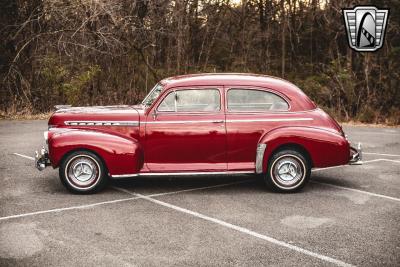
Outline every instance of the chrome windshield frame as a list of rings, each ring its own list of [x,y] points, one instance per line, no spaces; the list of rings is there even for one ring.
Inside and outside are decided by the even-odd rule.
[[[150,107],[158,98],[162,91],[163,91],[164,87],[164,85],[160,83],[157,83],[146,96],[141,103],[142,106],[146,108]],[[150,97],[152,96],[154,92],[160,88],[161,87],[160,91],[159,89],[159,94],[153,99],[152,103],[148,104],[145,102],[148,102]]]

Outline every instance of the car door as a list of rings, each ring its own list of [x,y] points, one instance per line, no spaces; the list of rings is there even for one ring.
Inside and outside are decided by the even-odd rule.
[[[287,112],[290,106],[286,100],[275,92],[263,88],[245,87],[235,86],[237,87],[227,87],[226,94],[226,117],[227,139],[227,149],[228,171],[255,171],[256,150],[259,140],[263,134],[279,126],[285,120],[287,120]]]
[[[227,170],[226,151],[226,138],[224,106],[222,97],[223,89],[216,87],[197,87],[193,88],[180,88],[172,89],[164,94],[147,117],[145,133],[145,161],[150,172],[198,172],[211,171],[218,172]]]

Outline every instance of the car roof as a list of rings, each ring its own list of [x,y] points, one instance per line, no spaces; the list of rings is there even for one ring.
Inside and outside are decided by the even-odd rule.
[[[286,96],[291,102],[292,109],[297,110],[308,110],[313,109],[317,106],[304,94],[304,92],[292,83],[280,78],[266,75],[242,73],[204,73],[200,74],[192,74],[176,76],[163,79],[160,83],[164,84],[166,89],[174,87],[207,86],[227,86],[231,87],[235,86],[262,87],[273,90]]]
[[[279,81],[289,83],[289,82],[284,80],[277,77],[259,74],[245,73],[200,73],[198,74],[189,74],[170,77],[163,80],[162,79],[162,83],[168,84],[172,84],[176,85],[184,83],[191,83],[198,82],[202,83],[209,82],[215,82],[226,83],[227,80],[231,82],[233,81],[240,82],[238,81],[244,82],[253,81]]]

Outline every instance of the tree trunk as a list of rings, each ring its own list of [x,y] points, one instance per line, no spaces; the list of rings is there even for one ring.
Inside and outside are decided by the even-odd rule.
[[[281,63],[281,75],[283,79],[285,76],[285,65],[286,57],[285,59],[286,51],[286,35],[285,37],[286,31],[286,21],[284,0],[281,0],[281,10],[282,14],[281,23]]]

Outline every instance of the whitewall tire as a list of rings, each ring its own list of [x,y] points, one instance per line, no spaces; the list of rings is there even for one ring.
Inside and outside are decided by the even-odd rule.
[[[298,191],[304,187],[308,181],[310,177],[311,171],[311,165],[307,157],[300,152],[294,149],[284,149],[273,154],[269,161],[268,166],[267,172],[264,177],[266,184],[271,188],[276,191],[285,192],[294,192]]]
[[[64,186],[70,191],[76,193],[93,193],[103,189],[107,182],[107,172],[102,160],[95,154],[89,151],[82,150],[80,151],[76,151],[69,154],[64,158],[60,166],[59,171],[60,178]]]

